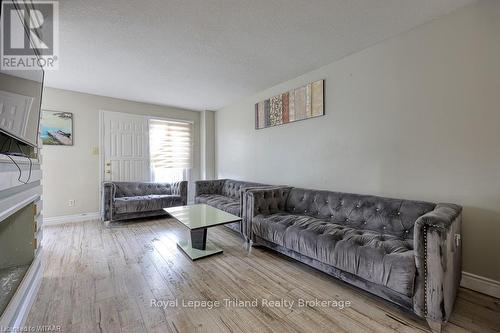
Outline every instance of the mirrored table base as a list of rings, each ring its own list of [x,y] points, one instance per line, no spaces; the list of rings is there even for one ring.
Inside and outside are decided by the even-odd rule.
[[[199,259],[213,255],[223,253],[222,249],[218,248],[211,243],[207,241],[207,228],[203,228],[201,229],[191,230],[191,238],[190,242],[186,241],[180,241],[177,245],[192,261]]]

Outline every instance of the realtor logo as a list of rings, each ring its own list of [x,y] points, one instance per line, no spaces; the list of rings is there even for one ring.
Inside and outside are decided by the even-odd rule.
[[[59,36],[58,1],[2,1],[1,42],[1,70],[23,70],[38,69],[38,66],[42,66],[44,70],[54,70],[58,69]]]

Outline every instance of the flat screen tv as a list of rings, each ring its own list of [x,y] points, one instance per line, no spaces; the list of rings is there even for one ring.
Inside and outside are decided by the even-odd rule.
[[[43,67],[37,66],[27,70],[0,69],[0,131],[7,135],[16,139],[28,145],[37,147],[40,116],[41,103],[44,75]],[[25,26],[23,20],[17,15],[11,15],[10,20],[19,20],[19,23]],[[32,56],[37,56],[36,52],[32,48]],[[0,33],[3,33],[3,28],[0,24]],[[3,3],[12,1],[2,1]],[[18,38],[24,38],[23,35]],[[4,15],[3,11],[0,15]]]

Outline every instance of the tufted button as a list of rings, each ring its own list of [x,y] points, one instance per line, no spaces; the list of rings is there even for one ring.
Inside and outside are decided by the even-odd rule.
[[[378,212],[380,211],[380,208],[376,207],[378,208],[374,209]]]
[[[347,218],[346,217],[345,222],[349,222],[349,219]]]
[[[330,214],[330,218],[333,218],[333,214]]]
[[[360,204],[358,204],[357,203],[356,208],[360,208]]]
[[[366,225],[367,223],[367,221],[363,221],[363,225]]]
[[[327,200],[325,202],[327,205],[329,201]]]
[[[384,226],[382,228],[383,230],[387,230],[385,229],[388,227]]]
[[[404,233],[407,234],[411,231],[408,230],[405,230]]]
[[[399,212],[398,210],[397,215],[400,216],[401,214],[400,210]]]
[[[307,213],[307,209],[303,211],[305,212],[306,213]]]

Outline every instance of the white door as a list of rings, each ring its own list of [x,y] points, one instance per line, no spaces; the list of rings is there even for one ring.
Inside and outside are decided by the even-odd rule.
[[[103,111],[102,126],[101,132],[103,136],[103,157],[101,160],[105,165],[100,169],[104,171],[104,181],[150,181],[149,156],[149,145],[148,122],[147,117],[115,112]]]

